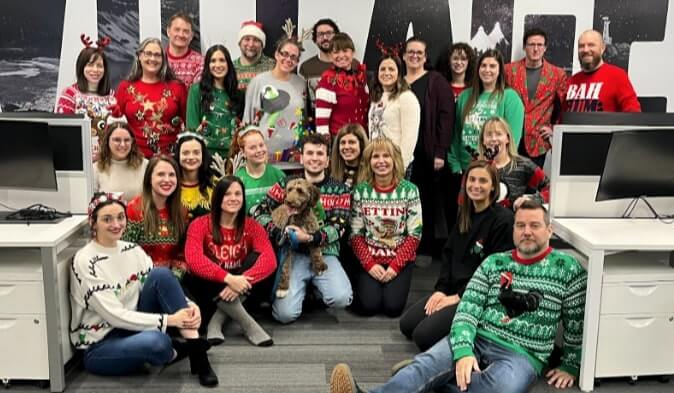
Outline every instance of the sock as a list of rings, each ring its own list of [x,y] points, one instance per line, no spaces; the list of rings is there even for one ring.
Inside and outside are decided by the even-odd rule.
[[[214,345],[218,345],[225,341],[223,331],[223,325],[225,321],[226,317],[225,313],[221,309],[216,309],[208,325],[207,330],[207,338],[210,343]]]
[[[268,346],[273,344],[273,340],[271,338],[257,322],[248,313],[244,308],[239,297],[235,301],[229,302],[220,301],[217,303],[217,307],[233,320],[239,323],[242,328],[245,335],[252,344],[258,346]]]

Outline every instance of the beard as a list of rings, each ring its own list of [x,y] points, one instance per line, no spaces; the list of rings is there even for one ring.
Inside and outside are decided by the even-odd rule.
[[[582,70],[587,72],[595,70],[598,66],[601,61],[601,55],[593,55],[591,61],[589,62],[584,62],[581,58],[580,62]]]
[[[519,242],[516,246],[518,253],[524,256],[529,256],[537,254],[547,248],[546,244],[539,243],[532,239],[532,240],[525,245],[525,241],[523,240]]]
[[[329,54],[331,52],[330,47],[330,41],[326,41],[328,42],[321,42],[321,43],[317,45],[319,50],[323,53],[325,54]]]

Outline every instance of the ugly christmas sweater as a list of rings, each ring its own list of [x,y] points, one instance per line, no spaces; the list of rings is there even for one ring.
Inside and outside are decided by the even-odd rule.
[[[422,223],[421,206],[418,189],[414,184],[406,180],[402,181],[387,188],[382,188],[367,182],[357,184],[354,188],[351,215],[351,242],[354,253],[363,267],[367,271],[377,264],[389,266],[399,273],[409,262],[416,260],[416,250],[420,242],[422,231]]]
[[[560,369],[578,377],[581,354],[586,282],[587,275],[581,264],[568,254],[548,248],[541,256],[531,259],[522,259],[513,251],[494,254],[488,257],[475,272],[463,295],[454,319],[449,338],[455,360],[474,355],[473,349],[476,334],[526,357],[539,374],[547,362],[553,348],[560,318],[564,327],[564,340],[562,361]],[[529,309],[520,302],[512,301],[513,295],[530,298],[535,295],[537,300],[528,302]]]
[[[166,331],[168,315],[142,312],[136,311],[142,287],[152,267],[152,261],[138,244],[118,241],[116,247],[104,247],[91,240],[87,245],[77,252],[72,262],[70,276],[70,294],[71,308],[70,339],[76,349],[84,349],[100,341],[114,328],[132,331],[157,330]]]
[[[225,278],[230,271],[239,269],[247,255],[251,252],[257,252],[259,255],[254,265],[244,272],[239,273],[252,278],[251,284],[255,284],[272,274],[276,269],[276,258],[267,234],[262,226],[253,219],[248,217],[245,218],[243,234],[240,240],[236,240],[236,230],[219,227],[223,242],[217,245],[213,240],[211,214],[196,218],[188,228],[185,250],[185,254],[190,273],[205,280],[223,283]]]
[[[368,91],[366,69],[364,64],[360,64],[356,67],[352,67],[349,71],[332,67],[324,72],[316,88],[316,110],[315,117],[316,131],[321,134],[336,136],[343,125],[351,123],[361,124],[367,132],[368,124],[369,95]]]

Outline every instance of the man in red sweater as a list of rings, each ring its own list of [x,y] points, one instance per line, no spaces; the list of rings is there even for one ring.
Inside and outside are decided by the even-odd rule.
[[[626,72],[618,67],[604,62],[602,56],[605,50],[602,34],[594,30],[586,30],[578,39],[578,56],[582,70],[570,78],[563,108],[565,112],[641,112],[641,108],[635,92]]]
[[[200,80],[204,61],[202,55],[198,52],[193,50],[189,47],[193,38],[193,23],[191,18],[186,14],[182,12],[178,12],[172,16],[169,20],[167,28],[167,35],[169,40],[169,44],[167,48],[167,56],[169,64],[175,75],[180,80],[189,88],[191,84]]]

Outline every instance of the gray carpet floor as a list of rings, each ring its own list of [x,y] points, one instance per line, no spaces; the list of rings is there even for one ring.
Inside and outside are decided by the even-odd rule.
[[[334,312],[322,309],[308,311],[295,323],[285,326],[276,323],[268,316],[260,316],[262,324],[274,338],[275,345],[268,348],[256,348],[249,344],[235,327],[229,328],[225,343],[209,350],[209,358],[220,380],[219,386],[213,389],[201,388],[196,378],[190,375],[187,361],[180,362],[164,370],[152,369],[143,374],[119,378],[101,377],[89,374],[76,366],[67,377],[67,392],[196,392],[200,391],[238,393],[327,393],[330,373],[335,364],[342,362],[349,363],[359,384],[367,389],[383,382],[390,376],[390,367],[399,361],[412,357],[416,352],[416,347],[404,338],[398,329],[398,320],[384,317],[362,318],[344,310]],[[654,379],[641,379],[633,386],[629,385],[626,379],[603,380],[596,392],[636,393],[651,392],[674,392],[674,382],[662,383]],[[409,297],[408,305],[430,293],[439,269],[438,262],[426,268],[415,268],[412,288]],[[17,381],[12,383],[11,390],[46,392],[33,384]],[[533,393],[557,392],[542,379],[529,391]],[[571,391],[579,391],[575,386]]]

